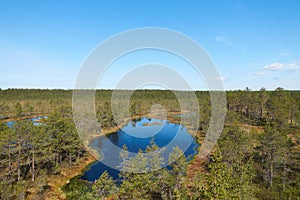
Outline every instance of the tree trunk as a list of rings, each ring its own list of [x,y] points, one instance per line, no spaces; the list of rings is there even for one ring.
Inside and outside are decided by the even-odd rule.
[[[245,114],[247,118],[250,118],[249,108],[248,105],[246,105]]]
[[[273,186],[273,179],[274,175],[273,162],[273,158],[274,160],[273,156],[273,152],[271,152],[270,159],[269,174],[269,188],[272,188]]]
[[[9,169],[8,173],[9,177],[11,174],[11,155],[10,144],[8,144],[8,171]]]
[[[32,159],[32,181],[35,181],[35,149],[33,146]]]
[[[80,157],[80,148],[78,148],[77,155],[77,161],[79,161]]]
[[[284,193],[286,190],[286,184],[287,170],[287,156],[285,153],[284,157],[283,170],[282,184],[283,190]]]
[[[293,107],[291,111],[290,122],[290,127],[292,127],[293,123],[293,122],[294,108],[293,110]]]
[[[59,155],[59,163],[62,163],[62,156],[60,152]]]
[[[270,188],[274,187],[273,186],[273,164],[271,164],[270,169]]]
[[[262,123],[263,115],[263,109],[261,105],[260,112],[260,123]]]
[[[18,149],[19,147],[18,152],[18,158],[17,171],[17,175],[18,175],[17,179],[19,182],[20,179],[20,174],[21,176],[20,172],[21,174],[20,169],[20,164],[21,160],[20,162],[21,156],[21,140],[19,137],[18,145]]]
[[[71,167],[72,161],[72,157],[70,152],[69,154],[69,167]]]

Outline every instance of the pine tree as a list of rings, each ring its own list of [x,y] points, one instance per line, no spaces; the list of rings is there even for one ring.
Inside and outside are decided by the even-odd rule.
[[[8,126],[2,123],[0,125],[0,147],[1,151],[0,162],[0,168],[2,173],[2,177],[1,178],[3,181],[11,178],[13,174],[13,156],[15,145],[13,142],[14,138],[14,136],[12,130],[8,128]]]
[[[163,156],[162,155],[165,150],[165,148],[158,148],[160,147],[156,145],[153,138],[150,143],[146,150],[147,154],[149,170],[151,180],[149,182],[149,187],[151,190],[151,194],[153,198],[157,198],[161,196],[162,190],[161,186],[164,184],[160,184],[161,178],[164,176],[163,173],[166,170],[161,169],[164,164],[165,164],[165,160]]]
[[[18,121],[14,124],[12,128],[16,144],[15,149],[17,152],[17,180],[20,181],[21,179],[21,169],[22,165],[28,161],[26,158],[28,158],[28,154],[29,152],[27,151],[29,147],[28,140],[33,124],[27,120],[21,120],[23,121]]]
[[[99,178],[99,179],[95,181],[94,185],[92,186],[93,196],[96,199],[104,199],[110,196],[111,195],[115,194],[118,190],[118,189],[112,178],[113,177],[110,177],[107,171],[106,171],[102,173],[102,174]]]
[[[266,104],[268,100],[269,97],[267,93],[265,88],[261,88],[259,94],[259,119],[260,125],[263,121],[266,107]]]
[[[282,88],[278,87],[274,92],[272,92],[270,97],[267,103],[267,105],[269,117],[272,121],[278,123],[279,127],[282,128],[285,123],[287,123],[290,118],[290,110],[289,108],[291,103],[291,99],[290,96],[287,91],[286,91]]]
[[[286,189],[288,186],[288,176],[291,172],[291,168],[289,167],[290,163],[290,150],[291,142],[283,132],[277,129],[276,124],[267,124],[265,130],[260,138],[260,145],[258,149],[261,160],[261,164],[260,164],[262,172],[263,177],[264,185],[267,189],[269,193],[275,196],[281,195],[287,192]]]
[[[152,139],[149,146],[148,146],[146,150],[149,162],[150,171],[159,171],[159,170],[165,162],[163,157],[162,154],[165,150],[165,148],[160,148],[155,144],[154,139]]]
[[[247,132],[239,128],[236,123],[234,126],[227,129],[223,132],[219,147],[222,153],[222,160],[226,162],[229,167],[233,169],[232,178],[232,182],[234,185],[234,190],[230,192],[240,199],[254,199],[254,191],[256,186],[252,183],[255,176],[254,164],[252,156],[253,152],[253,147],[250,141],[250,133]]]
[[[118,166],[120,170],[119,176],[122,180],[126,181],[127,177],[131,174],[128,171],[130,170],[128,165],[129,163],[128,164],[129,156],[129,152],[127,146],[124,144],[121,151],[120,150],[119,157],[120,157],[122,161],[121,160],[120,166]]]
[[[151,173],[148,173],[149,170],[147,157],[145,156],[141,150],[139,150],[139,152],[134,157],[130,158],[127,162],[127,166],[129,167],[130,171],[126,174],[126,178],[122,183],[120,189],[120,198],[123,199],[149,199],[150,197],[150,187],[149,189],[151,178]]]
[[[180,199],[184,198],[186,195],[186,189],[183,181],[186,174],[186,170],[187,164],[186,158],[182,150],[177,146],[173,148],[173,149],[169,156],[168,161],[170,163],[170,167],[172,168],[170,172],[170,180],[169,180],[174,189],[170,190],[171,194],[168,196],[172,196],[173,198]]]
[[[18,102],[15,106],[16,113],[16,117],[21,117],[23,114],[23,112],[21,104]]]
[[[233,195],[232,192],[234,189],[232,178],[233,169],[224,162],[222,162],[222,158],[221,154],[219,150],[217,150],[211,157],[211,162],[209,165],[209,173],[205,176],[206,180],[205,184],[201,187],[200,194],[201,198],[208,199],[230,199],[234,197],[234,193]]]

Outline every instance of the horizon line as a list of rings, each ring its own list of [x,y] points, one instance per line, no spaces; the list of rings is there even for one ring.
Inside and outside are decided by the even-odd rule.
[[[175,89],[177,90],[163,89],[153,89],[155,88],[147,89],[148,88],[142,89],[119,89],[105,88],[87,89],[89,88],[83,89],[73,89],[67,88],[69,89],[59,88],[0,88],[0,91],[11,90],[47,90],[51,91],[58,90],[70,91],[79,90],[86,90],[105,91],[112,91],[116,90],[123,91],[133,91],[131,90],[140,91],[171,91],[190,92],[204,92],[217,91],[221,92],[223,91],[227,92],[234,91],[246,91],[246,88],[242,89],[235,89],[213,90],[209,90],[205,89],[201,90],[202,89],[190,90],[183,90]],[[286,91],[300,91],[300,89],[285,89],[283,88]],[[277,89],[272,89],[270,90],[264,87],[260,88],[262,89],[263,88],[267,91],[274,91]],[[252,90],[251,87],[249,91],[260,91],[260,89],[258,90]],[[277,88],[281,88],[283,87],[278,86]]]

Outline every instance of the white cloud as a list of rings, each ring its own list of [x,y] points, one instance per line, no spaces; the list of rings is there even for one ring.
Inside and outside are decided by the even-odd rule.
[[[281,63],[275,62],[277,63],[268,64],[270,65],[266,65],[262,68],[265,70],[272,71],[277,71],[283,69],[284,69],[285,65]]]
[[[224,35],[217,35],[219,36],[215,36],[217,37],[215,38],[217,42],[220,42],[225,44],[229,46],[233,45],[233,43],[229,38],[228,36]]]
[[[269,73],[270,72],[281,71],[283,70],[287,72],[294,72],[298,70],[300,70],[300,62],[285,64],[277,62],[275,63],[274,63],[267,65],[263,66],[261,71],[256,72],[254,75],[259,76],[263,76]]]
[[[255,75],[258,76],[263,76],[267,74],[269,72],[265,71],[258,71],[260,72],[256,72]]]
[[[279,57],[286,57],[292,54],[292,51],[288,50],[289,49],[286,49],[279,51],[278,55],[279,53]]]
[[[219,77],[212,78],[208,80],[213,82],[214,81],[222,81],[222,82],[227,80],[228,79],[221,76],[217,76]]]
[[[228,39],[226,37],[222,36],[216,36],[216,41],[223,42],[224,42]]]
[[[297,70],[300,70],[300,63],[290,63],[292,64],[288,64],[287,63],[286,68],[288,71],[289,72],[293,72]]]

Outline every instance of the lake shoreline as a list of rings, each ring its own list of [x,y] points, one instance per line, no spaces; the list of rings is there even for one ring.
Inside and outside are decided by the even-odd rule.
[[[87,151],[85,156],[81,157],[78,163],[74,164],[75,165],[69,168],[67,166],[61,169],[61,173],[58,175],[53,175],[48,178],[48,184],[49,188],[46,193],[46,199],[53,199],[54,196],[58,199],[66,199],[65,193],[63,192],[62,188],[67,184],[74,178],[81,175],[87,168],[95,162],[98,160],[91,154]]]
[[[100,133],[96,133],[88,136],[87,143],[89,147],[91,143],[95,138],[106,136],[110,136],[109,135],[114,133],[123,128],[128,122],[132,120],[137,119],[144,117],[155,118],[163,120],[167,120],[172,123],[179,124],[181,124],[187,128],[187,131],[189,134],[197,139],[197,141],[200,145],[198,149],[198,153],[200,151],[201,141],[203,140],[199,140],[200,138],[200,131],[198,130],[197,129],[196,134],[191,133],[189,129],[190,128],[192,128],[187,124],[182,123],[181,117],[175,116],[183,113],[181,112],[176,112],[172,111],[174,112],[168,112],[166,119],[163,119],[159,116],[152,116],[149,114],[143,114],[137,115],[124,119],[121,125],[118,125],[113,127],[105,128],[101,128],[101,132]],[[97,159],[97,153],[93,150],[89,149],[91,154]]]
[[[17,121],[25,119],[29,119],[39,117],[47,116],[47,114],[37,114],[35,115],[31,115],[19,117],[11,117],[3,119],[0,120],[0,122],[5,123],[12,121]]]
[[[98,161],[97,157],[91,152],[88,149],[86,153],[80,160],[80,161],[70,168],[66,166],[62,168],[60,175],[54,175],[48,178],[48,182],[49,188],[46,193],[46,199],[49,199],[49,197],[56,197],[59,199],[66,199],[65,194],[62,189],[66,185],[74,178],[81,176],[88,168]],[[145,117],[150,117],[149,113],[148,115],[138,115],[125,119],[122,125],[102,129],[101,133],[93,135],[89,137],[89,142],[98,137],[106,136],[112,134],[116,132],[126,125],[129,121],[140,118]],[[176,114],[182,114],[179,112],[170,112],[169,114],[175,116],[169,116],[165,119],[173,123],[180,123],[181,121],[180,117],[175,117]],[[38,114],[40,115],[35,115],[18,118],[9,118],[4,121],[7,122],[14,120],[18,120],[31,118],[44,116],[46,115]],[[197,131],[196,138],[198,143],[200,144],[197,150],[199,151],[201,144],[199,141],[199,131]],[[195,156],[189,162],[189,166],[198,157],[196,153]],[[190,132],[187,128],[189,134],[193,136]],[[5,120],[1,120],[2,122]]]
[[[186,124],[182,123],[182,121],[177,119],[175,119],[174,115],[173,117],[169,116],[168,115],[166,119],[163,119],[158,116],[150,116],[150,114],[140,114],[142,115],[137,115],[130,117],[127,118],[123,120],[122,124],[114,126],[115,127],[109,127],[101,128],[101,132],[100,133],[96,133],[88,136],[89,142],[95,138],[108,135],[116,132],[121,129],[130,121],[134,119],[142,118],[143,117],[155,118],[163,120],[167,120],[171,122],[172,123],[179,123],[185,126],[187,129],[191,127]],[[170,112],[167,114],[173,115],[182,114],[181,112]],[[188,129],[189,134],[195,137],[199,137],[198,132],[198,130],[196,134],[197,135],[192,134]],[[182,117],[178,117],[176,118],[180,118]]]
[[[181,121],[181,117],[177,117],[174,115],[179,114],[181,113],[179,112],[175,112],[177,113],[171,113],[167,118],[162,120],[167,120],[171,123],[177,124],[181,124],[186,127],[187,133],[188,134],[195,138],[196,144],[197,142],[199,146],[194,149],[195,154],[193,156],[188,162],[189,165],[194,162],[194,160],[199,156],[197,156],[200,150],[201,144],[202,143],[200,139],[200,133],[198,130],[196,134],[194,133],[192,134],[189,130],[184,124],[180,123]],[[108,129],[103,130],[102,133],[103,134],[92,135],[95,137],[90,137],[89,140],[90,138],[89,144],[91,144],[95,138],[99,137],[108,136],[111,134],[116,133],[116,132],[121,129],[117,126],[116,127],[112,127]],[[128,123],[132,120],[142,118],[155,118],[154,116],[146,115],[138,115],[127,119],[125,124],[124,123],[123,127]],[[93,163],[90,163],[92,164],[86,166],[85,170],[82,171],[85,172],[91,166],[95,163],[96,163],[98,159]],[[98,158],[97,157],[98,154],[92,150],[90,153],[93,155],[94,153],[94,157]],[[173,114],[174,116],[174,117],[172,116]],[[156,122],[153,123],[156,124]],[[152,123],[154,122],[149,122]],[[83,172],[82,175],[84,174]]]

